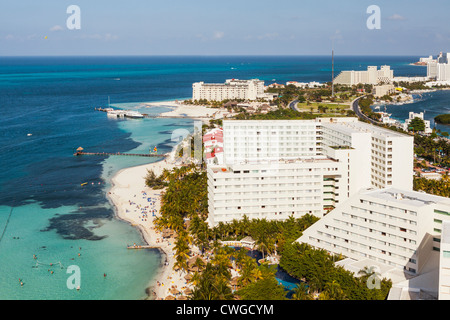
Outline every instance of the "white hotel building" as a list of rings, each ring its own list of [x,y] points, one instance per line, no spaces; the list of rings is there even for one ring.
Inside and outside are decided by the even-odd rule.
[[[427,62],[427,77],[430,79],[434,79],[438,82],[446,82],[450,81],[450,53],[443,53],[441,52],[436,59]]]
[[[359,84],[369,84],[376,85],[380,83],[388,84],[392,82],[394,77],[393,69],[392,71],[389,66],[381,66],[379,71],[376,66],[369,66],[367,71],[357,71],[353,70],[349,71],[343,71],[334,79],[334,83],[338,84],[351,86]]]
[[[388,186],[411,190],[413,175],[413,138],[408,136],[358,121],[356,117],[313,120],[245,121],[223,121],[224,139],[224,166],[208,166],[209,221],[210,225],[242,219],[245,214],[248,218],[265,218],[271,220],[284,220],[291,216],[298,218],[307,213],[321,217],[361,189],[370,187],[383,188]]]
[[[352,261],[359,266],[355,273],[365,267],[377,267],[382,271],[379,276],[389,278],[393,281],[393,287],[389,296],[391,300],[411,299],[412,291],[419,297],[421,292],[426,292],[435,298],[449,299],[450,293],[450,249],[447,223],[450,223],[450,199],[431,195],[421,192],[407,191],[394,188],[368,189],[360,191],[305,231],[297,241],[325,250],[336,255],[341,254],[347,258],[339,265],[345,265]]]
[[[450,300],[450,221],[443,221],[442,226],[442,231],[440,239],[440,245],[441,247],[439,261],[440,261],[439,268],[439,291],[438,298],[441,300]],[[450,214],[450,212],[447,213]]]
[[[219,101],[236,99],[247,100],[255,100],[260,97],[265,98],[264,89],[264,82],[257,79],[247,80],[230,79],[223,83],[210,83],[198,82],[193,84],[193,100],[205,99],[209,101]]]

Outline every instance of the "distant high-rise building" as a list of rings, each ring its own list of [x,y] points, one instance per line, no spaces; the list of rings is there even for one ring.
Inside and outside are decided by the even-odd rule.
[[[450,81],[450,53],[443,53],[441,52],[435,60],[428,61],[427,66],[427,76],[429,79],[433,79],[437,81]]]
[[[394,77],[393,69],[391,70],[390,66],[382,66],[379,71],[376,66],[369,66],[367,71],[343,71],[334,79],[334,83],[337,84],[347,85],[350,86],[360,84],[371,84],[373,85],[391,83]]]
[[[203,82],[193,83],[193,100],[198,100],[205,99],[209,101],[219,101],[235,99],[244,100],[255,100],[258,98],[264,98],[264,82],[258,79],[246,80],[230,79],[221,84],[213,83],[207,84]]]

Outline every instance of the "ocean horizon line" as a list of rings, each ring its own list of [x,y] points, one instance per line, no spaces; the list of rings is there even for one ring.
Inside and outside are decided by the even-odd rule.
[[[200,57],[215,57],[219,58],[228,57],[327,57],[331,56],[331,52],[328,54],[300,54],[296,55],[290,54],[228,54],[224,55],[208,54],[185,54],[181,55],[173,54],[165,54],[152,55],[140,54],[132,55],[128,54],[120,55],[109,55],[105,54],[91,55],[0,55],[0,58],[71,58],[102,58],[106,57],[113,58],[115,57],[120,58],[146,57],[163,58],[172,57],[177,58]],[[365,54],[344,54],[340,55],[335,53],[335,57],[408,57],[412,58],[429,56],[430,54],[417,55],[405,54],[371,54],[373,55]]]

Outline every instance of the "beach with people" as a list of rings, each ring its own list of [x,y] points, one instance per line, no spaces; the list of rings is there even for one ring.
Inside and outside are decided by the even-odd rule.
[[[154,172],[158,177],[162,173],[164,169],[170,170],[177,166],[174,156],[174,151],[165,160],[144,165],[122,169],[111,178],[112,186],[108,193],[108,197],[114,206],[118,218],[129,223],[139,230],[145,243],[144,245],[135,243],[127,244],[130,249],[139,249],[139,246],[151,247],[160,251],[161,255],[161,264],[159,273],[152,279],[147,291],[149,295],[148,299],[157,300],[165,299],[169,296],[173,296],[176,291],[179,297],[189,287],[185,278],[186,274],[179,271],[174,271],[173,268],[175,262],[173,248],[175,239],[172,237],[165,238],[161,232],[154,227],[153,220],[160,215],[162,190],[155,190],[145,185],[145,178],[149,170]]]

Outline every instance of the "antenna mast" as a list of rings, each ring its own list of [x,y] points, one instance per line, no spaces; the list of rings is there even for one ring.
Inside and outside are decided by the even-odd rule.
[[[334,49],[332,49],[332,97],[334,97]]]

